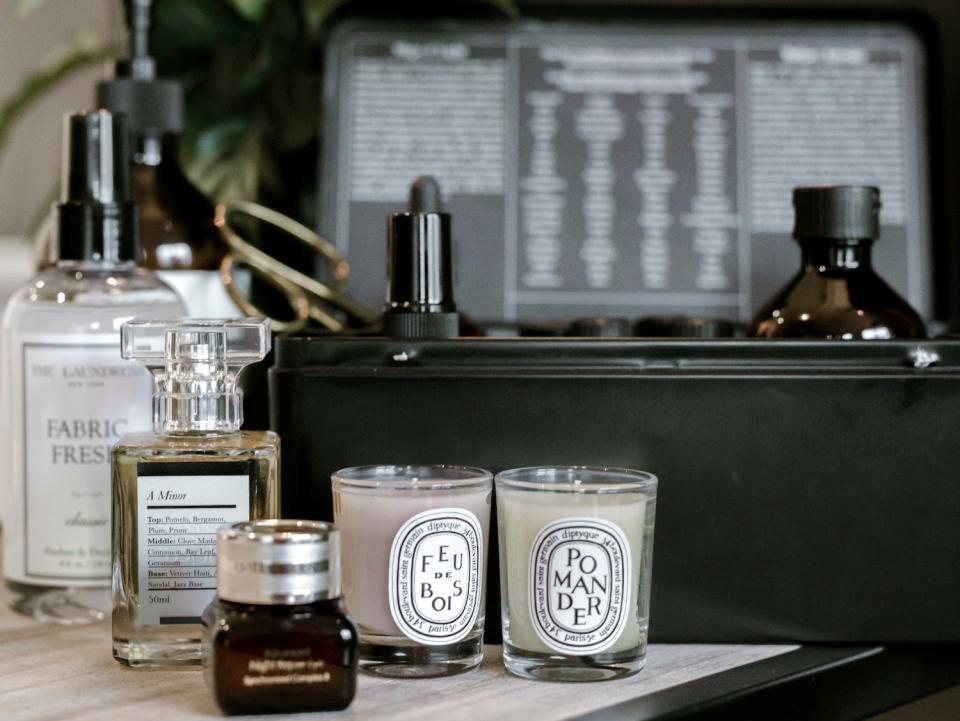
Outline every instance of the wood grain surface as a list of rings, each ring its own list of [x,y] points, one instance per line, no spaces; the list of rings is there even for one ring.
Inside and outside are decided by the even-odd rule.
[[[0,592],[0,719],[7,721],[106,721],[115,719],[181,721],[221,717],[198,669],[175,671],[132,670],[122,667],[111,658],[109,625],[62,627],[42,625],[9,610]],[[485,664],[473,672],[449,678],[410,681],[381,679],[361,675],[356,701],[348,710],[322,717],[399,721],[430,718],[466,721],[501,719],[523,721],[559,721],[708,675],[790,651],[795,646],[654,645],[649,648],[647,669],[635,677],[615,681],[587,684],[566,684],[535,682],[508,676],[501,667],[499,646],[487,646]],[[289,717],[269,716],[275,720]]]

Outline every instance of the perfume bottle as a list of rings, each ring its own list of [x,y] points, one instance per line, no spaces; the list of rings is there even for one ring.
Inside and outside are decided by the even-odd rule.
[[[140,208],[142,245],[144,252],[143,265],[153,269],[184,298],[191,317],[233,316],[238,312],[220,280],[219,267],[227,249],[214,226],[214,205],[186,178],[178,160],[180,138],[183,128],[183,86],[178,80],[157,77],[155,60],[150,54],[149,38],[152,0],[129,0],[125,5],[130,44],[129,58],[117,64],[116,77],[98,84],[98,101],[100,106],[128,116],[133,147],[130,170],[132,198]]]
[[[103,620],[110,607],[110,489],[109,449],[120,434],[149,429],[150,375],[122,361],[118,349],[122,322],[154,313],[180,317],[185,309],[176,294],[151,271],[138,268],[137,212],[127,195],[127,139],[123,119],[102,111],[65,116],[62,197],[53,210],[56,240],[51,249],[53,264],[11,297],[2,321],[2,436],[4,445],[2,481],[3,570],[13,607],[44,621],[69,624]]]
[[[271,432],[242,431],[242,395],[236,377],[242,368],[263,358],[271,346],[268,322],[259,318],[230,321],[135,321],[122,326],[122,357],[145,364],[155,376],[154,433],[126,435],[113,447],[113,655],[120,663],[140,667],[194,664],[201,662],[201,615],[216,591],[216,535],[221,527],[243,521],[276,517],[279,509],[279,437]]]
[[[331,524],[313,521],[271,520],[238,524],[218,532],[218,597],[204,612],[204,661],[207,680],[221,709],[228,714],[291,713],[345,709],[352,701],[356,688],[357,664],[357,630],[344,608],[341,591],[339,530]]]
[[[926,336],[924,323],[914,309],[874,271],[871,260],[871,249],[880,232],[879,211],[881,207],[879,189],[867,186],[816,186],[796,188],[793,194],[795,213],[794,237],[802,248],[802,266],[799,272],[754,318],[753,335],[764,338],[821,338],[841,340],[856,339],[877,340],[897,338],[922,338]]]

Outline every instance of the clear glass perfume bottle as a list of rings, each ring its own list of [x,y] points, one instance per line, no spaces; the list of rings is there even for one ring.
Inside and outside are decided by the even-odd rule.
[[[122,357],[143,363],[155,374],[154,433],[124,436],[113,448],[113,655],[120,663],[140,667],[194,664],[201,662],[201,613],[214,597],[216,586],[216,539],[219,528],[239,522],[277,517],[279,509],[279,438],[275,433],[242,431],[242,395],[236,380],[240,369],[263,358],[271,346],[268,322],[257,318],[234,321],[130,322],[122,327]]]
[[[54,207],[54,264],[13,295],[3,316],[0,397],[3,449],[2,496],[4,576],[13,607],[44,621],[72,624],[102,620],[109,610],[110,560],[109,448],[120,434],[149,429],[148,400],[152,391],[149,374],[122,361],[118,349],[122,322],[159,313],[172,318],[185,313],[180,298],[151,271],[134,266],[138,251],[136,208],[127,197],[126,133],[122,118],[102,112],[67,115],[64,126],[64,172],[61,201]]]

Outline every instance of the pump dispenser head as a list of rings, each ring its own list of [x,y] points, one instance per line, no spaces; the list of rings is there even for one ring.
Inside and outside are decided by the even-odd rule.
[[[242,392],[237,385],[237,378],[243,368],[264,358],[271,346],[269,322],[257,317],[235,320],[131,321],[123,324],[121,332],[121,354],[124,359],[140,362],[153,373],[156,386],[154,397],[154,430],[166,433],[206,432],[227,432],[239,430],[242,424]]]
[[[152,0],[128,0],[126,5],[130,44],[130,58],[118,64],[115,79],[100,83],[98,87],[98,103],[114,112],[121,112],[129,116],[131,129],[135,138],[150,135],[158,137],[168,134],[179,134],[183,127],[183,91],[181,83],[175,80],[157,78],[154,58],[150,55],[149,40],[152,6]]]

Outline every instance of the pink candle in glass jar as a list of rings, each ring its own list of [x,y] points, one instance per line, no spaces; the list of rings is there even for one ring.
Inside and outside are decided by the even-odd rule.
[[[383,465],[343,469],[333,474],[334,514],[342,536],[343,588],[346,605],[360,629],[360,668],[380,675],[425,677],[455,673],[475,667],[482,659],[486,561],[493,476],[485,470],[458,466],[397,466]]]

